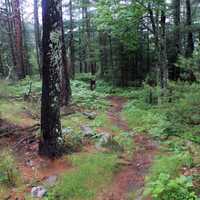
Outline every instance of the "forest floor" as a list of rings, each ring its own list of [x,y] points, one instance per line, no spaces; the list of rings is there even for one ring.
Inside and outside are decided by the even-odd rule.
[[[0,160],[0,200],[31,200],[36,199],[31,197],[31,191],[33,187],[41,186],[47,189],[47,196],[44,197],[45,200],[99,200],[150,200],[150,194],[144,195],[146,190],[152,182],[157,180],[161,174],[169,174],[172,178],[177,177],[181,174],[185,176],[189,176],[198,175],[200,171],[200,158],[198,152],[199,146],[176,137],[169,137],[164,139],[158,138],[144,130],[139,131],[137,125],[142,125],[137,112],[128,112],[131,116],[126,119],[127,106],[134,96],[130,98],[107,92],[108,95],[103,95],[98,92],[90,92],[85,86],[83,94],[76,93],[73,101],[69,108],[61,108],[62,124],[63,132],[70,132],[65,134],[67,145],[71,151],[59,159],[52,160],[38,156],[38,137],[40,132],[38,100],[32,99],[27,100],[12,94],[0,96],[0,148],[1,152],[10,152],[14,157],[11,161],[5,157],[8,161],[5,167]],[[11,166],[17,168],[17,176],[14,184],[1,183],[2,173]],[[197,189],[200,184],[199,178],[194,183]],[[78,83],[73,90],[80,90],[80,84],[84,83]],[[83,136],[83,132],[89,133],[93,136]],[[106,140],[106,144],[100,144],[102,138]],[[32,96],[38,96],[38,94],[33,93]],[[148,121],[147,126],[153,122]],[[129,123],[132,119],[135,123]],[[149,113],[147,117],[152,117]],[[96,104],[95,107],[90,107]],[[193,164],[194,159],[196,164]]]
[[[144,187],[145,177],[147,175],[149,167],[150,167],[154,157],[158,150],[157,144],[146,134],[138,134],[136,133],[133,138],[135,146],[135,150],[133,155],[131,159],[129,159],[128,166],[123,167],[120,172],[116,174],[112,183],[109,187],[98,199],[101,200],[125,200],[131,198],[137,200],[141,199]],[[110,96],[109,99],[111,103],[111,109],[109,109],[108,114],[110,121],[115,125],[124,131],[133,131],[129,127],[127,122],[120,116],[120,114],[126,101],[125,98],[116,96]]]

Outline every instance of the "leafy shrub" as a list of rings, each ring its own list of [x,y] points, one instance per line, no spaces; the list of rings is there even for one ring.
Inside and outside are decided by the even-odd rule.
[[[192,164],[192,160],[191,156],[187,153],[178,153],[180,154],[175,154],[163,156],[158,156],[155,160],[151,168],[150,167],[150,171],[149,175],[146,180],[147,184],[152,181],[156,181],[160,174],[163,173],[168,174],[172,177],[176,176],[179,172],[182,166],[191,166]]]
[[[171,179],[169,174],[161,173],[158,178],[158,179],[150,183],[148,190],[146,190],[145,194],[151,194],[153,200],[196,200],[198,199],[194,192],[192,190],[193,185],[192,182],[191,177],[189,177],[181,176],[174,179]]]
[[[64,134],[63,138],[64,140],[64,146],[65,150],[69,153],[76,152],[80,151],[83,145],[82,140],[82,135],[81,133],[77,133],[71,132],[73,133]]]
[[[11,152],[9,151],[3,151],[0,155],[0,183],[12,185],[15,185],[17,181],[18,177],[18,172],[16,166],[15,160]]]
[[[133,153],[134,147],[133,138],[131,134],[127,132],[123,132],[114,137],[114,139],[123,149],[130,157]]]
[[[77,105],[82,106],[89,109],[103,109],[107,108],[108,104],[108,103],[105,99],[106,95],[105,93],[101,93],[96,91],[91,91],[89,87],[89,84],[85,83],[84,82],[75,80],[71,82],[73,94],[72,92],[72,95],[74,103],[79,104]]]

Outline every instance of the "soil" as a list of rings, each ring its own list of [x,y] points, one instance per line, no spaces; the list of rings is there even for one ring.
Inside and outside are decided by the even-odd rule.
[[[125,200],[129,199],[129,194],[134,194],[134,200],[141,200],[145,181],[145,177],[147,174],[153,160],[158,150],[156,143],[148,136],[144,134],[136,134],[133,139],[136,149],[134,153],[133,157],[129,165],[122,168],[118,174],[117,173],[110,187],[106,191],[102,191],[102,194],[98,198],[98,200]],[[115,97],[111,96],[113,97],[109,97],[112,107],[108,110],[108,115],[112,123],[117,126],[121,129],[125,131],[131,131],[126,121],[121,118],[120,114],[126,101],[127,100],[121,97]]]
[[[127,200],[130,193],[134,193],[134,200],[141,200],[141,194],[143,190],[144,186],[144,179],[148,172],[149,167],[150,167],[154,157],[158,150],[157,146],[152,139],[148,136],[144,134],[136,134],[133,138],[135,146],[135,151],[133,157],[130,161],[130,164],[123,167],[121,169],[116,175],[113,180],[112,184],[97,197],[98,200]],[[28,185],[35,183],[36,185],[46,180],[48,177],[56,175],[57,176],[68,170],[72,169],[72,167],[65,157],[55,160],[50,160],[46,158],[40,157],[37,152],[38,152],[38,140],[35,138],[23,139],[30,135],[30,133],[24,130],[11,136],[1,138],[0,143],[0,147],[4,146],[12,147],[18,144],[14,149],[20,173],[23,175],[25,183]],[[111,104],[111,106],[107,113],[110,120],[112,124],[124,131],[128,132],[132,132],[127,123],[121,116],[121,112],[126,102],[126,98],[112,96],[108,98]],[[19,128],[14,125],[8,123],[4,121],[0,121],[0,128],[14,129]],[[24,199],[22,193],[26,193],[28,188],[26,187],[25,191],[19,194],[15,194],[9,199],[16,199],[20,200]],[[22,128],[32,125],[34,121],[26,116],[28,119],[23,123]],[[90,151],[94,149],[89,144],[84,147],[85,151]]]

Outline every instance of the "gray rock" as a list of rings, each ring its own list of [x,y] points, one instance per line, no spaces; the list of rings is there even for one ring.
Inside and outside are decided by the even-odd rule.
[[[46,185],[51,187],[55,185],[58,178],[56,175],[52,175],[54,176],[50,176],[46,179],[45,183]]]
[[[92,137],[94,134],[93,130],[87,125],[83,125],[80,127],[84,137]]]
[[[94,112],[83,112],[83,116],[84,115],[89,119],[94,120],[96,118],[97,114]]]
[[[34,198],[40,198],[44,197],[44,196],[47,192],[47,190],[42,186],[36,186],[38,187],[33,187],[31,190],[31,196]]]
[[[63,135],[67,135],[71,133],[72,133],[73,130],[70,128],[64,128],[63,127],[62,132]]]
[[[113,138],[111,134],[106,132],[103,132],[99,134],[100,137],[98,142],[96,143],[95,147],[99,150],[103,149],[101,148],[106,148],[110,150],[119,151],[123,151],[123,149]]]

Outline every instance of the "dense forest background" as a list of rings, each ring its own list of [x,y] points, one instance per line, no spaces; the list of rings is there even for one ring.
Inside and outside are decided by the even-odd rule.
[[[161,87],[166,87],[167,79],[174,80],[182,79],[194,81],[196,78],[194,65],[198,65],[199,33],[199,1],[138,1],[95,1],[76,1],[63,1],[63,19],[65,44],[67,48],[67,55],[71,78],[75,78],[76,73],[91,73],[120,86],[140,85],[144,80],[148,79],[160,84]],[[1,57],[0,59],[1,77],[9,79],[21,79],[29,75],[36,75],[41,72],[42,60],[41,58],[42,50],[41,2],[35,1],[17,1],[1,1],[1,16],[0,20],[1,24]],[[191,66],[188,60],[187,63],[183,58],[190,58],[194,60],[195,64]],[[184,73],[185,77],[180,75]]]

